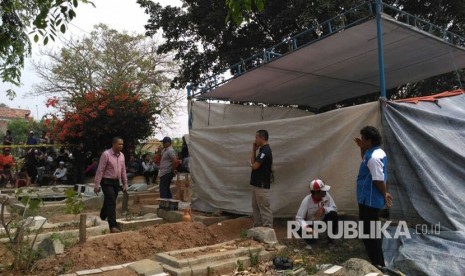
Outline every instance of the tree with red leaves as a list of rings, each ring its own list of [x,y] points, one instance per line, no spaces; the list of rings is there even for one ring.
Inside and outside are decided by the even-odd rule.
[[[48,63],[33,63],[36,71],[43,81],[35,87],[34,95],[47,95],[46,106],[56,110],[45,119],[44,124],[49,125],[52,139],[60,142],[75,144],[83,142],[86,149],[95,153],[109,147],[113,136],[122,136],[125,140],[125,148],[136,145],[137,140],[146,138],[154,134],[157,128],[168,127],[174,124],[173,119],[177,112],[179,101],[185,96],[182,91],[171,88],[170,83],[173,73],[177,66],[168,54],[156,54],[157,42],[142,35],[134,35],[116,31],[103,24],[97,26],[90,34],[78,40],[70,40],[59,52],[50,51],[43,53],[50,58]]]
[[[77,144],[83,142],[88,150],[94,153],[97,153],[109,147],[112,138],[116,136],[122,137],[125,141],[126,145],[136,144],[139,139],[143,139],[150,135],[156,126],[156,105],[147,98],[136,92],[131,85],[124,85],[117,89],[101,89],[74,96],[67,100],[67,105],[59,105],[59,100],[52,98],[47,101],[47,105],[59,108],[59,116],[53,115],[53,126],[56,139],[60,142],[70,144]],[[48,120],[50,126],[52,121]]]

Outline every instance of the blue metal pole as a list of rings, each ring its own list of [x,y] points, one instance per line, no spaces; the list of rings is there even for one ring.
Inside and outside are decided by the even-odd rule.
[[[383,44],[382,31],[381,12],[382,4],[382,0],[376,0],[376,15],[377,31],[378,51],[379,67],[380,89],[380,97],[384,99],[386,99],[386,87],[385,82],[384,61],[384,55]]]
[[[187,92],[187,98],[190,98],[191,96],[191,90],[192,88],[190,84],[189,85],[188,84],[186,88]]]

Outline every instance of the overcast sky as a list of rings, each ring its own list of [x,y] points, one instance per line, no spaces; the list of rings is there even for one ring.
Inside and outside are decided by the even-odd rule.
[[[90,32],[96,24],[103,23],[114,29],[121,31],[127,31],[131,33],[145,33],[144,25],[147,23],[148,16],[135,0],[92,0],[96,7],[94,8],[90,5],[86,5],[80,4],[77,10],[77,16],[70,25],[65,35],[66,38],[78,38]],[[33,84],[40,82],[40,80],[32,69],[28,59],[25,63],[25,69],[22,73],[22,85],[20,88],[7,84],[0,84],[1,102],[2,102],[13,108],[23,108],[31,110],[32,115],[35,119],[40,118],[48,112],[45,106],[45,97],[37,97],[27,96],[27,92],[31,91]],[[157,137],[168,135],[178,137],[184,134],[188,133],[187,120],[187,112],[183,112],[176,120],[178,127],[172,130],[167,130],[163,133],[159,133]],[[6,99],[4,91],[9,88],[15,89],[17,96],[13,101]],[[158,0],[162,5],[181,6],[181,0]],[[33,43],[33,51],[31,59],[38,60],[41,58],[38,52],[39,44]],[[63,44],[57,39],[55,43],[49,43],[47,47],[59,50]]]

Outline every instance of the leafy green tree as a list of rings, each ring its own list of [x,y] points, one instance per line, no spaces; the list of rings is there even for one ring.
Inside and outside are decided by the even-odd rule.
[[[8,129],[11,130],[13,138],[14,144],[24,144],[27,138],[28,133],[31,129],[31,123],[23,119],[12,119],[8,124]]]
[[[180,66],[172,85],[180,88],[192,83],[199,83],[204,77],[218,73],[237,62],[276,44],[291,36],[341,13],[361,2],[357,0],[318,0],[314,1],[300,0],[283,1],[279,0],[266,0],[263,11],[248,5],[243,10],[249,15],[249,23],[238,25],[226,20],[228,16],[228,8],[234,0],[183,0],[183,7],[162,6],[158,3],[147,0],[137,0],[141,7],[145,8],[150,17],[146,27],[146,34],[150,36],[162,31],[166,41],[157,49],[159,53],[176,52],[175,59],[180,62]],[[450,1],[446,0],[430,1],[404,0],[388,0],[384,3],[394,5],[416,16],[422,17],[443,28],[464,36],[465,32],[465,2],[460,0]],[[395,95],[408,96],[423,92],[435,92],[444,88],[441,84],[448,84],[448,89],[458,82],[456,73],[450,73],[427,81],[402,87],[390,92]],[[234,3],[240,6],[232,12],[241,11],[241,4]]]
[[[182,138],[173,138],[172,145],[173,149],[177,152],[175,153],[180,153],[182,149]]]
[[[245,19],[249,22],[249,17],[255,7],[259,11],[263,11],[265,3],[265,0],[226,0],[226,5],[228,9],[228,15],[226,21],[231,19],[237,24],[235,25],[240,25]]]
[[[24,67],[24,59],[31,54],[31,42],[29,36],[31,29],[34,41],[37,42],[42,38],[42,43],[46,45],[51,40],[55,40],[58,32],[65,33],[67,29],[67,24],[76,17],[75,10],[79,3],[92,3],[87,0],[42,0],[38,1],[32,0],[1,0],[0,6],[0,77],[3,82],[8,82],[17,85],[20,83],[21,71]],[[11,98],[15,97],[15,92],[11,89],[5,92]]]
[[[165,127],[173,124],[173,118],[177,110],[179,101],[183,98],[183,91],[172,89],[170,85],[171,79],[176,70],[177,66],[172,60],[171,53],[157,54],[157,45],[155,41],[142,35],[132,35],[114,30],[105,25],[100,24],[88,35],[78,40],[69,40],[64,47],[57,52],[49,51],[42,53],[51,61],[47,63],[33,63],[34,68],[43,81],[35,87],[33,95],[44,95],[59,99],[62,104],[73,106],[69,100],[82,98],[90,92],[104,90],[110,93],[130,84],[132,92],[149,102],[155,107],[155,114],[157,122],[157,127]]]
[[[177,90],[173,90],[170,86],[171,76],[175,73],[177,66],[172,60],[171,53],[157,54],[157,46],[156,42],[141,35],[132,35],[116,31],[101,23],[89,35],[77,40],[67,41],[66,46],[57,52],[49,51],[42,53],[51,61],[47,63],[33,63],[34,69],[43,81],[34,88],[33,95],[43,95],[61,98],[66,102],[73,97],[81,97],[90,91],[94,91],[100,89],[111,90],[130,84],[135,93],[141,93],[149,100],[155,103],[157,107],[157,113],[162,119],[167,120],[173,116],[176,109],[176,105],[183,95]]]

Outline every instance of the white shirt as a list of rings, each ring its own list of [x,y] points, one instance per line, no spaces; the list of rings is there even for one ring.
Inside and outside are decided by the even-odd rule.
[[[323,218],[316,218],[315,215],[316,211],[322,207],[323,207],[325,211],[324,214],[327,214],[332,211],[337,211],[337,208],[333,199],[327,191],[325,198],[324,196],[320,202],[315,202],[310,194],[305,197],[302,201],[296,216],[296,219],[299,223],[303,230],[307,225],[306,221],[313,221],[320,220]]]
[[[143,161],[142,163],[143,171],[146,172],[150,172],[154,171],[154,164],[152,162],[148,161],[149,162]]]
[[[386,153],[381,149],[376,149],[372,154],[370,159],[368,160],[367,165],[370,171],[372,177],[372,181],[383,181],[385,180],[383,159],[384,158],[386,157]]]
[[[63,168],[58,167],[55,171],[53,175],[59,179],[61,179],[66,180],[66,176],[67,170],[64,166]]]

